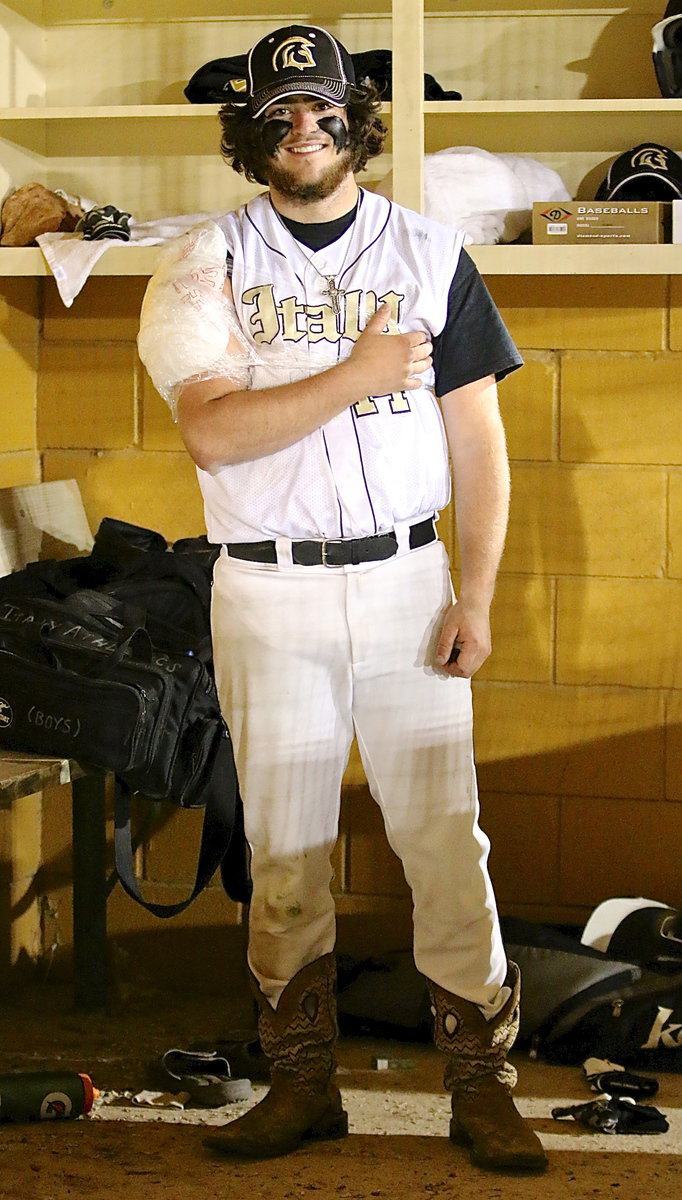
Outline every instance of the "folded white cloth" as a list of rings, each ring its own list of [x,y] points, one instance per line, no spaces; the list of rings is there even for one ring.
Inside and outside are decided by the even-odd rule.
[[[47,233],[38,236],[36,240],[54,276],[61,298],[66,306],[70,307],[84,285],[98,260],[110,247],[153,245],[172,240],[206,219],[215,219],[219,213],[196,213],[165,217],[147,222],[131,222],[131,241],[125,242],[115,239],[85,240],[81,234],[69,233]]]
[[[570,199],[570,194],[558,173],[537,160],[514,154],[495,154],[481,148],[469,146],[456,146],[426,155],[424,161],[424,212],[427,217],[464,230],[466,243],[489,244],[515,241],[532,223],[533,201],[553,202]],[[374,190],[390,198],[392,194],[392,179],[389,174]]]

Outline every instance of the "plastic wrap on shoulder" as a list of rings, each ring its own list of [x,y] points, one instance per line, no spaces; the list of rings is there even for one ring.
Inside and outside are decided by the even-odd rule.
[[[177,397],[180,389],[188,383],[217,378],[227,378],[241,386],[248,386],[250,368],[256,360],[254,350],[242,332],[233,303],[225,294],[227,244],[223,232],[214,221],[206,221],[171,242],[161,255],[158,266],[147,287],[143,301],[137,342],[140,357],[157,390],[168,404],[175,419]]]

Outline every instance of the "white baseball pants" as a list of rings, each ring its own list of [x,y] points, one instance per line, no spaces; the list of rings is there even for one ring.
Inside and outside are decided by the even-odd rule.
[[[473,761],[470,681],[449,677],[432,665],[438,629],[452,594],[446,551],[439,541],[381,563],[343,568],[262,565],[229,558],[224,548],[215,567],[212,626],[218,689],[223,712],[232,736],[252,858],[253,895],[249,923],[249,964],[264,993],[275,1006],[283,989],[300,968],[335,948],[335,909],[331,891],[330,855],[337,837],[341,781],[355,733],[371,792],[382,812],[390,845],[401,860],[414,902],[414,958],[419,971],[442,987],[481,1006],[488,1016],[497,1010],[507,966],[486,862],[490,843],[478,825],[478,801]]]

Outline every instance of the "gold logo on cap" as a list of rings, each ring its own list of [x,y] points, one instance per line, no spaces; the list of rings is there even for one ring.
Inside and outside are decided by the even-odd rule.
[[[643,167],[647,167],[654,170],[667,170],[667,155],[654,147],[647,147],[632,156],[631,161],[632,168]]]
[[[314,42],[299,35],[288,38],[277,47],[272,58],[272,66],[275,71],[282,69],[296,68],[302,71],[317,64],[313,56]]]
[[[247,89],[247,80],[244,78],[236,78],[230,81],[230,85],[232,89],[237,92],[245,92]]]

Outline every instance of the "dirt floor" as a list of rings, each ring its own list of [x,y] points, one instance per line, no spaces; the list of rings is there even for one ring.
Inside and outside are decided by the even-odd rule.
[[[676,1200],[682,1196],[682,1075],[659,1074],[660,1091],[653,1102],[670,1120],[669,1133],[643,1137],[598,1135],[573,1122],[552,1120],[551,1107],[593,1100],[579,1067],[547,1067],[519,1053],[512,1056],[519,1071],[518,1106],[539,1134],[550,1156],[550,1170],[542,1177],[517,1178],[484,1172],[470,1165],[466,1151],[451,1145],[447,1137],[448,1102],[441,1089],[442,1062],[429,1046],[361,1038],[340,1040],[340,1080],[350,1118],[351,1136],[341,1141],[307,1145],[288,1157],[264,1162],[230,1162],[203,1148],[202,1138],[209,1128],[238,1115],[263,1093],[265,1085],[254,1081],[252,1099],[217,1110],[169,1110],[133,1107],[130,1096],[149,1086],[149,1067],[168,1049],[226,1036],[243,1022],[244,1012],[221,1012],[216,997],[187,995],[180,987],[174,994],[149,992],[118,1004],[111,1014],[89,1015],[73,1011],[69,987],[54,985],[32,988],[0,1001],[0,1073],[57,1069],[89,1072],[103,1094],[90,1117],[71,1121],[4,1124],[0,1132],[0,1195],[3,1200],[146,1200],[161,1196],[177,1200],[367,1200],[434,1200],[439,1197],[473,1200],[598,1200],[607,1196],[625,1200]],[[377,1070],[374,1058],[407,1060],[395,1069]]]

